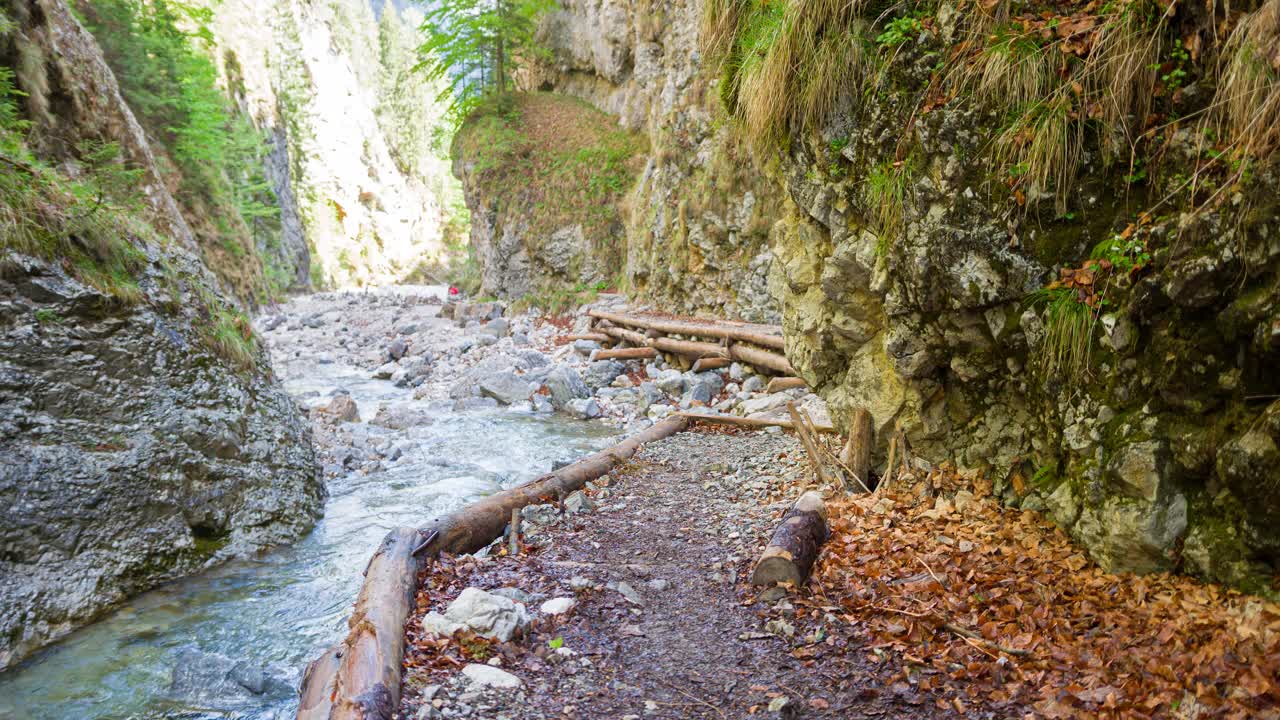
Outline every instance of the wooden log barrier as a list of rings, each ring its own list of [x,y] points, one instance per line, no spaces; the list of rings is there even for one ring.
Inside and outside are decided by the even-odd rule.
[[[808,577],[821,546],[828,537],[826,507],[819,492],[810,491],[803,494],[786,514],[782,522],[774,532],[753,572],[751,580],[753,585],[768,586],[783,582],[790,583],[797,587],[803,584]]]
[[[502,535],[515,509],[564,496],[605,474],[637,452],[641,446],[687,429],[689,419],[674,415],[613,446],[549,474],[485,498],[445,517],[435,518],[424,529],[400,528],[388,534],[370,561],[351,619],[347,637],[308,665],[303,678],[297,720],[389,720],[398,708],[404,644],[404,626],[411,614],[418,573],[425,558],[444,552],[457,554],[477,551]]]
[[[768,427],[778,427],[794,430],[797,426],[790,420],[780,418],[750,417],[691,412],[681,412],[677,415],[693,421],[707,423],[758,429]],[[814,424],[813,429],[819,432],[834,434],[838,431],[833,426],[827,425]]]
[[[736,360],[758,367],[766,368],[788,376],[795,375],[795,369],[783,355],[744,344],[731,344],[728,349],[730,357]]]
[[[609,336],[600,332],[587,332],[589,333],[572,334],[564,336],[565,340],[570,342],[582,340],[594,341],[604,343],[610,340]]]
[[[723,368],[729,366],[733,361],[726,357],[701,357],[693,364],[692,371],[696,373]]]
[[[657,352],[654,348],[648,347],[637,347],[633,348],[628,348],[597,350],[592,353],[591,360],[619,359],[627,360],[632,359],[651,359],[657,357]]]
[[[776,377],[771,379],[766,386],[765,392],[770,394],[784,391],[789,389],[807,387],[807,383],[802,378],[796,377]]]
[[[708,357],[726,357],[725,349],[720,344],[695,341],[680,340],[664,337],[651,338],[637,331],[614,327],[602,328],[602,332],[612,337],[629,343],[640,348],[649,347],[660,351],[697,358]]]
[[[677,320],[652,316],[618,313],[595,309],[590,309],[587,314],[594,318],[606,320],[616,324],[629,326],[671,334],[721,338],[753,343],[764,347],[785,350],[784,337],[771,326],[748,325],[744,323]]]

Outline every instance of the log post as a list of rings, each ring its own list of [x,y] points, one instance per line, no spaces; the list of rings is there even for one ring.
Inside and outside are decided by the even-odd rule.
[[[511,512],[508,528],[509,555],[513,557],[518,556],[520,547],[519,538],[521,527],[522,508],[513,508]]]
[[[796,377],[776,377],[769,380],[765,390],[766,393],[771,394],[795,388],[807,387],[807,383],[802,378]]]
[[[848,441],[842,452],[841,462],[855,477],[861,486],[868,488],[872,487],[869,477],[873,444],[873,431],[871,414],[864,408],[857,408],[854,412]],[[853,490],[852,483],[848,483],[848,489]]]
[[[782,583],[789,583],[796,587],[801,586],[808,577],[821,546],[827,539],[827,510],[819,492],[809,491],[801,496],[784,517],[782,522],[774,532],[753,572],[751,580],[753,585],[766,586]]]
[[[758,429],[770,427],[778,427],[795,430],[796,426],[791,420],[765,417],[749,417],[685,411],[676,414],[697,422]],[[837,433],[836,427],[828,425],[815,425],[811,427],[812,431],[833,434]]]
[[[702,357],[695,362],[692,369],[693,372],[702,372],[727,367],[733,362],[726,357]]]
[[[591,356],[591,360],[620,359],[628,360],[631,359],[651,359],[657,357],[657,352],[654,348],[648,347],[629,348],[598,350],[594,351]]]

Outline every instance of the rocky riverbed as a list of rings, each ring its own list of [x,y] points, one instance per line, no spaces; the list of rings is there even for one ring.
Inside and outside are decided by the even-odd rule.
[[[370,551],[390,527],[416,524],[570,461],[682,408],[736,412],[778,412],[789,398],[809,403],[817,419],[824,409],[799,389],[772,396],[759,392],[765,381],[741,365],[699,375],[657,361],[591,361],[594,344],[565,342],[565,334],[585,328],[585,319],[549,320],[531,312],[507,317],[502,306],[486,302],[445,306],[439,288],[395,288],[371,293],[325,293],[300,297],[259,318],[255,328],[270,349],[274,374],[303,409],[298,420],[310,419],[318,467],[329,495],[318,525],[295,544],[240,559],[125,601],[99,620],[0,676],[0,714],[39,718],[116,716],[147,712],[163,717],[195,712],[262,718],[291,716],[301,668],[324,646],[340,636]],[[621,300],[604,295],[602,305],[620,308]]]

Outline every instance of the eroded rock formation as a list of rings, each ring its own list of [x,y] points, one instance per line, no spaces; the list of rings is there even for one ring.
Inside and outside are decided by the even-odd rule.
[[[32,125],[36,160],[3,166],[9,192],[40,192],[42,218],[85,208],[55,206],[67,197],[19,185],[58,187],[82,169],[78,141],[117,142],[132,165],[141,168],[145,198],[136,218],[146,224],[111,223],[104,205],[88,207],[105,218],[81,237],[61,238],[52,229],[5,225],[5,231],[86,246],[74,258],[7,236],[0,250],[0,669],[85,623],[116,602],[188,571],[300,536],[318,516],[324,492],[315,472],[309,429],[287,394],[273,380],[269,362],[244,321],[216,291],[216,281],[194,255],[191,238],[154,166],[142,131],[122,99],[92,37],[80,27],[62,0],[18,0],[15,32],[0,51],[21,53],[28,60],[18,78]]]

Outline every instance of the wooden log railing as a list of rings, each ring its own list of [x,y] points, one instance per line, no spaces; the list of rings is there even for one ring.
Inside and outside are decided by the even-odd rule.
[[[618,324],[671,334],[708,337],[741,341],[779,350],[785,349],[784,339],[781,334],[775,334],[772,326],[753,325],[728,321],[704,322],[669,319],[647,315],[627,314],[591,309],[587,314],[594,318],[606,320]]]
[[[774,334],[772,326],[752,325],[722,321],[713,323],[669,319],[645,315],[626,314],[593,309],[588,311],[589,316],[609,324],[594,330],[637,347],[650,347],[660,351],[681,355],[695,359],[720,358],[734,360],[789,376],[795,375],[795,370],[783,354],[773,351],[785,348],[781,334]],[[665,333],[720,339],[720,343],[676,339],[661,336]],[[640,328],[644,333],[632,328]]]

